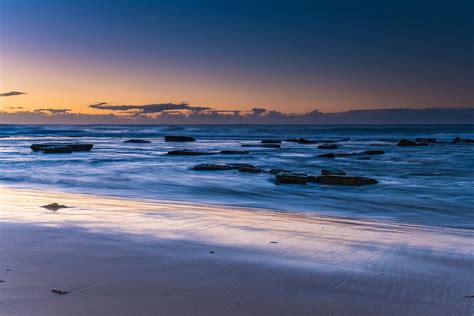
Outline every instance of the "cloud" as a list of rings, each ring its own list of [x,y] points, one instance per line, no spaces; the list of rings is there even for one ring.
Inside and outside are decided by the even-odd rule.
[[[119,111],[137,111],[141,114],[147,114],[160,113],[166,111],[187,110],[193,112],[199,112],[212,109],[208,107],[195,106],[191,106],[186,103],[175,104],[175,103],[148,104],[146,105],[110,105],[104,102],[94,104],[88,106],[91,108],[102,110]]]
[[[252,113],[252,114],[256,115],[260,115],[266,112],[267,110],[264,108],[253,108],[251,109]]]
[[[32,111],[35,113],[56,114],[65,114],[72,111],[69,109],[59,109],[49,108],[47,109],[39,109]]]
[[[330,113],[324,113],[316,110],[305,113],[286,113],[270,110],[261,111],[217,110],[210,110],[206,107],[195,107],[184,104],[166,103],[168,104],[132,105],[117,106],[104,104],[93,105],[101,109],[105,107],[112,108],[115,112],[107,114],[85,114],[75,113],[68,109],[40,109],[33,111],[0,112],[0,123],[19,124],[474,124],[474,107],[410,109],[405,108],[358,110]],[[123,115],[122,111],[134,111]]]
[[[0,97],[3,97],[14,96],[27,94],[27,93],[15,91],[9,91],[11,92],[2,93],[1,92]]]

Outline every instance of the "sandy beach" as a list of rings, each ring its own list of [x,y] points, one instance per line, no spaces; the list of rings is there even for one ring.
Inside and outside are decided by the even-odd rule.
[[[310,315],[473,315],[474,293],[472,232],[468,230],[399,224],[379,221],[364,221],[304,214],[277,212],[269,210],[164,203],[58,192],[1,187],[0,266],[0,310],[3,315]],[[68,206],[56,212],[40,206],[56,202]],[[63,291],[68,294],[55,294],[52,289]]]

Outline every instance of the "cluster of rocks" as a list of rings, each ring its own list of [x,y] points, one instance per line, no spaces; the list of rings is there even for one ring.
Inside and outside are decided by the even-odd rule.
[[[413,141],[408,139],[402,139],[398,142],[397,146],[427,146],[433,144],[445,144],[448,142],[444,141],[439,141],[435,138],[417,138]],[[450,143],[453,144],[470,143],[474,143],[474,139],[463,139],[459,137],[455,137]]]
[[[93,147],[93,144],[70,143],[42,143],[38,144],[33,144],[29,147],[34,151],[39,151],[46,154],[61,153],[84,152],[90,151]]]
[[[309,176],[304,173],[297,173],[282,169],[275,169],[265,170],[250,164],[240,164],[236,163],[224,164],[209,164],[200,164],[196,165],[191,169],[198,171],[211,171],[238,170],[239,172],[258,173],[266,172],[275,176],[275,184],[298,184],[305,185],[309,182],[330,185],[343,185],[358,186],[363,185],[376,184],[377,180],[367,177],[351,176],[347,176],[345,172],[341,170],[332,168],[326,168],[321,170],[321,175],[317,176]]]

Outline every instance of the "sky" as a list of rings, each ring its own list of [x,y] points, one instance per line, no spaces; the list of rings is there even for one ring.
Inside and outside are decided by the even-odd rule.
[[[254,108],[284,113],[337,112],[359,109],[474,107],[474,1],[333,1],[273,0],[209,1],[175,0],[171,1],[129,0],[0,0],[0,112],[40,112],[47,115],[74,113],[138,117],[203,112],[252,114]]]

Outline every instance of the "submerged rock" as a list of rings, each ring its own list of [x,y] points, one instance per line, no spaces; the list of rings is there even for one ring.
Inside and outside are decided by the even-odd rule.
[[[176,150],[170,151],[166,154],[171,155],[189,156],[193,156],[210,155],[214,154],[216,153],[209,152],[205,152],[189,150],[185,149],[186,150]]]
[[[274,175],[282,173],[292,173],[288,170],[280,169],[270,169],[269,172],[270,174],[274,174]]]
[[[277,144],[281,143],[281,140],[277,140],[265,139],[267,140],[262,140],[261,143],[264,144]]]
[[[238,168],[239,172],[257,173],[261,173],[262,171],[262,169],[252,166],[253,167],[251,167],[245,166]]]
[[[67,147],[71,148],[72,151],[76,152],[89,151],[93,148],[93,144],[70,143],[40,143],[38,144],[33,144],[29,147],[34,151],[40,151],[45,148],[50,147]]]
[[[232,169],[249,168],[257,168],[254,165],[245,163],[230,163],[225,165],[229,166]]]
[[[185,136],[167,135],[169,136],[165,136],[165,141],[168,142],[191,142],[195,141],[195,137]]]
[[[380,150],[368,150],[361,153],[364,155],[380,155],[385,153],[384,151]]]
[[[199,164],[191,168],[194,170],[207,171],[228,170],[235,169],[225,164]]]
[[[321,170],[321,175],[346,175],[346,173],[342,170],[334,168],[324,168],[322,169]]]
[[[375,184],[378,183],[375,179],[367,177],[351,176],[326,175],[314,177],[310,180],[320,184],[337,185],[346,185],[355,186]]]
[[[127,143],[151,143],[151,141],[142,139],[130,139],[123,142]]]
[[[436,138],[416,138],[415,140],[416,142],[427,143],[437,143],[437,142]]]
[[[300,144],[313,144],[318,142],[310,140],[309,140],[302,138],[294,138],[292,139],[288,139],[284,141],[289,142],[296,142]]]
[[[275,179],[277,184],[295,184],[306,185],[308,181],[308,177],[304,175],[301,175],[289,173],[283,173],[275,175]]]
[[[263,144],[243,144],[240,146],[245,147],[256,147],[273,148],[281,148],[281,145],[277,144],[267,143]]]
[[[58,204],[59,203],[53,203],[51,204],[50,204],[42,206],[41,207],[51,210],[56,211],[62,208],[67,208],[67,206]]]
[[[338,145],[334,144],[322,144],[317,147],[320,149],[337,149],[338,147]]]
[[[42,152],[46,154],[66,153],[72,153],[73,151],[71,147],[65,146],[48,146],[50,147],[45,147],[41,149],[41,153]]]
[[[455,144],[464,143],[474,143],[474,139],[463,139],[459,137],[455,137],[451,143]]]
[[[400,146],[417,146],[417,143],[413,141],[406,139],[401,139],[398,143],[397,145]]]
[[[336,158],[336,155],[333,153],[324,153],[326,154],[322,154],[318,155],[318,157],[323,158]]]
[[[237,150],[223,150],[219,152],[222,154],[237,155],[250,154],[250,152],[249,151]]]

